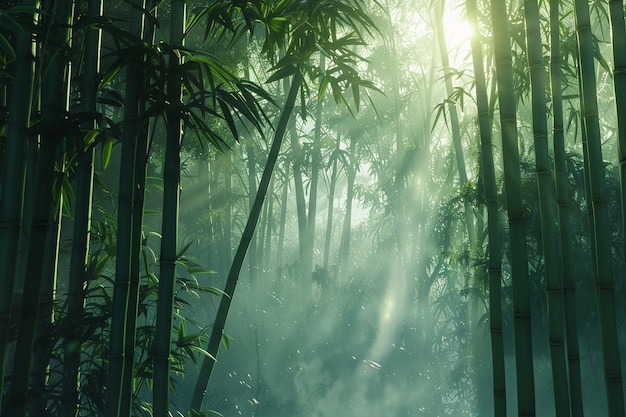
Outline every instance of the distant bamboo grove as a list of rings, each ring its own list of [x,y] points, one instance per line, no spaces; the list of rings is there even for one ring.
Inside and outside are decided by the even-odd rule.
[[[0,417],[153,416],[462,416],[626,416],[621,361],[625,358],[626,284],[626,30],[624,1],[376,0],[84,0],[3,0],[0,7]],[[246,374],[230,392],[217,374],[237,375]]]

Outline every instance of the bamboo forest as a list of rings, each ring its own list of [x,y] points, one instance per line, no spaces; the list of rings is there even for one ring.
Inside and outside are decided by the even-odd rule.
[[[626,30],[624,0],[0,0],[0,417],[505,417],[625,417],[626,311]]]

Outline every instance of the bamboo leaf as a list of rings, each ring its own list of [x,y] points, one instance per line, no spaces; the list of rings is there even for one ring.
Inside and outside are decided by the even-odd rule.
[[[117,65],[119,66],[115,66],[108,71],[103,77],[98,88],[98,89],[102,89],[109,84],[114,77],[118,74],[122,67],[122,66]]]
[[[275,73],[270,76],[266,82],[267,83],[271,83],[282,79],[292,75],[296,73],[298,69],[294,66],[290,65],[279,69]]]
[[[213,361],[217,362],[217,359],[207,351],[204,349],[198,346],[194,345],[190,345],[189,348],[190,348],[213,360]]]
[[[113,137],[107,135],[104,140],[102,148],[101,161],[103,169],[107,168],[110,161],[114,139]]]
[[[98,136],[99,136],[100,132],[99,130],[91,130],[86,133],[83,142],[83,148],[85,151],[89,149],[93,144]]]

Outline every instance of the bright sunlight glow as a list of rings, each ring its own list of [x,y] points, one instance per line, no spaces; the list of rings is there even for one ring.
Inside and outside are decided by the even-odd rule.
[[[446,7],[443,18],[444,30],[450,60],[453,67],[459,63],[457,61],[464,62],[467,54],[471,51],[470,40],[473,34],[473,28],[461,13],[461,8],[457,6]]]
[[[469,49],[469,42],[473,31],[471,25],[464,19],[453,19],[449,24],[444,16],[445,33],[446,39],[450,52],[453,52],[457,49],[466,50],[464,49]]]
[[[429,46],[438,51],[436,40],[437,23],[435,13],[431,8],[429,13],[420,12],[420,8],[410,8],[398,7],[389,11],[391,19],[398,31],[395,42],[408,48],[416,48],[424,56]],[[465,65],[467,55],[470,51],[470,41],[473,31],[471,26],[465,17],[465,12],[464,2],[459,0],[448,0],[443,13],[443,28],[451,66],[455,67],[458,64]],[[432,42],[424,44],[424,40],[428,38],[430,34]]]

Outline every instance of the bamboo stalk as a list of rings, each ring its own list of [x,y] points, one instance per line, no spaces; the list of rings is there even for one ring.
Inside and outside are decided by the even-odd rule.
[[[333,159],[330,180],[328,198],[328,209],[326,225],[325,241],[324,248],[323,265],[324,269],[328,270],[329,264],[331,242],[332,242],[333,217],[334,207],[334,197],[338,175],[337,171],[338,167],[338,154],[340,150],[340,143],[341,135],[338,131],[336,142],[336,153]]]
[[[527,54],[531,85],[532,124],[535,150],[536,174],[539,198],[542,242],[548,300],[548,314],[550,347],[554,397],[557,417],[570,417],[570,405],[564,334],[564,306],[561,270],[559,263],[557,242],[554,238],[557,234],[555,210],[554,204],[556,200],[548,146],[548,132],[546,114],[545,83],[539,10],[536,0],[525,0],[524,5],[524,13],[526,29]]]
[[[506,404],[506,385],[502,320],[501,283],[502,279],[501,266],[502,248],[498,198],[492,145],[492,124],[489,107],[483,62],[483,53],[479,38],[478,25],[478,13],[476,0],[466,0],[467,17],[474,33],[470,40],[473,64],[480,139],[481,159],[481,167],[487,208],[488,236],[489,313],[492,356],[493,399],[495,417],[506,417],[507,413]]]
[[[122,394],[123,378],[126,356],[126,324],[128,316],[128,309],[131,273],[133,216],[134,168],[136,157],[136,136],[139,131],[139,113],[141,88],[144,84],[144,80],[141,56],[133,56],[126,70],[126,79],[124,103],[124,118],[121,145],[121,158],[118,194],[117,238],[116,262],[109,349],[109,366],[107,375],[104,417],[115,417],[119,416]],[[129,33],[134,37],[137,44],[141,43],[144,20],[143,10],[145,6],[145,0],[134,0],[130,7],[129,20]]]
[[[156,319],[156,332],[153,348],[154,369],[153,380],[153,411],[155,417],[169,417],[169,390],[170,382],[169,371],[171,343],[171,331],[173,320],[173,309],[178,251],[178,224],[180,189],[180,153],[182,140],[183,124],[179,108],[182,98],[182,84],[178,74],[182,60],[173,50],[169,57],[169,77],[167,85],[167,94],[170,105],[166,111],[166,130],[167,134],[163,175],[163,203],[161,247],[159,259],[160,270]],[[172,0],[171,7],[170,46],[182,48],[186,16],[186,6],[184,0]]]
[[[609,8],[611,27],[611,35],[614,65],[613,79],[614,83],[616,114],[617,112],[618,144],[618,150],[622,215],[623,236],[626,236],[626,53],[626,32],[624,14],[624,5],[623,0],[609,0]],[[624,259],[626,262],[626,243],[623,247],[623,253]]]
[[[67,48],[71,38],[69,30],[73,8],[72,2],[65,2],[47,11],[50,15],[43,21],[48,31],[50,49],[44,50],[44,61],[47,67],[42,83],[41,140],[37,165],[33,218],[28,249],[28,259],[24,284],[22,308],[14,361],[14,368],[11,398],[11,414],[17,417],[26,416],[28,396],[28,386],[32,362],[43,274],[43,263],[47,240],[47,234],[50,229],[50,214],[58,210],[61,198],[61,192],[53,196],[54,180],[60,178],[54,170],[57,159],[57,151],[63,139],[60,125],[65,114],[69,109],[69,85],[68,62],[66,56],[60,49]],[[58,251],[58,243],[49,249]],[[51,46],[57,44],[59,49]]]
[[[294,107],[298,92],[303,81],[303,78],[299,71],[294,75],[286,102],[281,112],[275,132],[272,144],[256,195],[255,200],[231,266],[222,298],[217,313],[209,341],[207,351],[210,356],[204,358],[194,390],[190,406],[190,415],[199,417],[205,392],[209,382],[221,342],[226,321],[243,262],[261,213],[264,200],[268,190],[271,177],[278,157],[285,132]]]
[[[123,368],[120,399],[120,416],[130,416],[135,390],[133,383],[134,377],[137,319],[139,304],[140,270],[140,259],[143,243],[143,219],[145,200],[147,167],[148,163],[149,137],[151,133],[149,121],[145,120],[138,126],[135,149],[135,159],[133,165],[133,189],[131,241],[130,269],[127,308],[125,324]],[[143,38],[154,44],[154,20],[145,19],[146,21]],[[148,11],[152,18],[156,18],[156,8],[154,0],[146,1]],[[139,104],[139,113],[143,115],[145,111],[146,102],[142,99]],[[146,88],[151,81],[145,76],[143,81]],[[149,20],[153,23],[148,24]]]
[[[491,5],[495,61],[496,65],[496,78],[498,89],[498,100],[500,108],[500,121],[502,133],[502,146],[504,169],[505,196],[509,225],[510,258],[513,293],[513,305],[517,383],[518,415],[528,417],[535,416],[535,394],[532,343],[530,296],[530,288],[528,270],[528,259],[526,243],[525,216],[522,194],[516,113],[516,101],[513,82],[511,43],[506,6],[506,1],[492,0]]]
[[[582,389],[578,337],[574,274],[574,263],[571,256],[571,239],[568,177],[566,168],[564,139],[561,76],[561,62],[560,39],[559,33],[560,25],[559,0],[550,0],[550,67],[553,125],[553,134],[555,166],[556,190],[558,205],[558,211],[560,238],[561,263],[563,278],[563,293],[565,313],[566,340],[568,363],[570,397],[572,417],[583,417]]]
[[[21,231],[25,172],[25,148],[28,134],[27,130],[30,123],[33,90],[35,45],[33,34],[28,30],[16,35],[15,48],[16,58],[14,64],[13,92],[9,101],[9,115],[6,131],[6,145],[1,170],[2,184],[0,198],[0,278],[0,336],[0,393],[4,392],[4,384],[9,333],[19,239]],[[35,8],[39,3],[35,0],[22,0],[19,5]],[[33,14],[32,19],[34,25],[37,15]],[[0,398],[0,408],[2,408],[2,398]]]
[[[616,318],[614,283],[612,264],[611,243],[608,209],[608,202],[605,189],[605,174],[602,156],[595,73],[594,52],[589,14],[589,6],[585,0],[575,0],[574,4],[581,91],[581,108],[584,125],[583,137],[585,148],[584,154],[586,170],[586,180],[590,194],[586,197],[591,203],[591,222],[595,242],[592,246],[595,262],[595,279],[602,343],[604,372],[607,396],[609,417],[624,416],[624,398]]]
[[[78,147],[79,159],[77,170],[75,212],[67,298],[67,316],[69,320],[79,323],[84,313],[84,289],[89,253],[89,249],[94,170],[94,157],[95,149],[84,151],[84,144],[80,143]],[[88,114],[95,114],[97,107],[97,83],[100,61],[101,31],[95,27],[87,27],[83,47],[84,53],[81,95],[82,111]],[[72,331],[64,341],[64,353],[63,362],[65,391],[68,396],[68,404],[75,404],[66,410],[67,415],[74,415],[76,406],[80,402],[78,393],[81,352],[81,342],[79,333]],[[103,0],[89,0],[87,13],[89,18],[96,18],[102,15],[103,7]],[[98,127],[95,118],[91,121],[86,123],[81,127],[89,131]],[[74,329],[78,326],[69,326]]]

